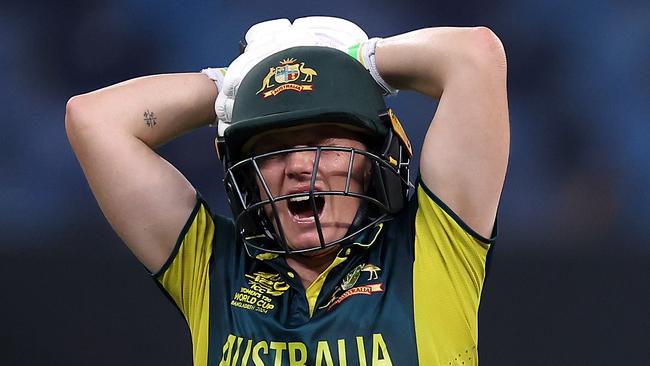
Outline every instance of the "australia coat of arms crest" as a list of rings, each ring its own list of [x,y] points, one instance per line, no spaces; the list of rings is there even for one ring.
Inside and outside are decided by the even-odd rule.
[[[262,85],[256,94],[264,93],[261,95],[265,99],[279,94],[287,90],[292,90],[298,92],[309,91],[313,91],[313,78],[318,75],[317,71],[312,68],[306,67],[304,62],[298,63],[296,59],[292,58],[288,58],[279,62],[279,66],[270,67],[262,81]]]

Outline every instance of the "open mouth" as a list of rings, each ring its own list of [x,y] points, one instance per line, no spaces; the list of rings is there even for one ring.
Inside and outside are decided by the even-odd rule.
[[[308,219],[314,220],[314,211],[312,206],[311,201],[309,196],[298,197],[292,198],[288,200],[288,208],[291,215],[296,219],[301,220]],[[320,217],[322,213],[325,202],[324,197],[320,196],[314,197],[316,205],[316,214]]]

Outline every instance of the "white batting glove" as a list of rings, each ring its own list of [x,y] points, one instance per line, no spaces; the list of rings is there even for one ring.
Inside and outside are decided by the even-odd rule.
[[[317,45],[334,48],[344,51],[349,47],[354,44],[368,40],[368,36],[359,26],[352,22],[341,18],[322,16],[312,16],[295,19],[293,23],[294,28],[307,31],[311,33],[316,37]]]
[[[376,66],[375,57],[376,42],[381,38],[375,38],[369,39],[365,32],[357,25],[347,20],[333,17],[315,16],[296,19],[293,23],[294,28],[306,29],[314,33],[320,45],[335,48],[347,53],[361,63],[371,74],[376,82],[384,91],[384,95],[394,95],[398,93],[398,90],[392,87],[381,77]]]
[[[226,129],[230,124],[235,99],[239,85],[248,72],[263,59],[278,51],[297,46],[320,46],[336,48],[347,53],[363,64],[387,94],[395,94],[397,91],[386,84],[377,71],[374,61],[374,51],[377,38],[369,40],[365,32],[354,23],[340,18],[315,16],[296,19],[293,24],[287,19],[279,19],[262,22],[254,25],[247,31],[245,38],[247,45],[243,54],[233,61],[227,68],[215,69],[206,69],[202,71],[216,82],[219,92],[215,105],[218,122],[218,135],[223,136]]]

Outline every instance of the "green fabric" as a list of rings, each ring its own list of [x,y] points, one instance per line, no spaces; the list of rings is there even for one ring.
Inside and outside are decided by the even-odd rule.
[[[359,60],[359,50],[361,43],[358,43],[348,49],[347,53],[352,57],[358,60]]]

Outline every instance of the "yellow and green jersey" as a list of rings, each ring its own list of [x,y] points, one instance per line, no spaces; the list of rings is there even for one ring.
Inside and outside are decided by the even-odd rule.
[[[415,194],[404,211],[393,220],[370,229],[353,245],[341,249],[333,263],[306,290],[282,256],[259,253],[248,253],[239,241],[231,220],[211,215],[206,203],[199,198],[170,258],[154,278],[178,307],[187,321],[192,337],[194,365],[274,365],[317,365],[357,366],[416,365],[476,365],[478,361],[478,311],[488,254],[493,239],[483,238],[468,227],[420,182]]]

